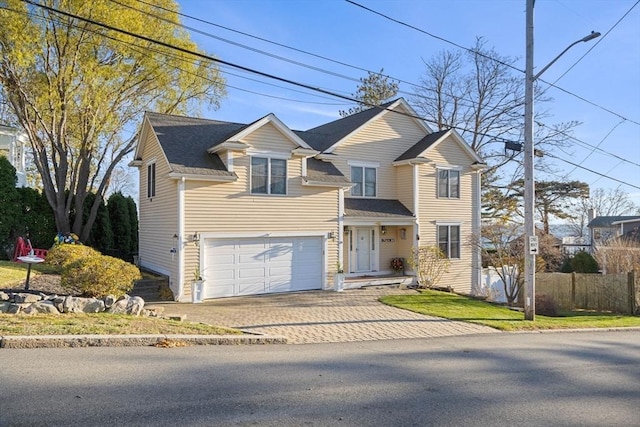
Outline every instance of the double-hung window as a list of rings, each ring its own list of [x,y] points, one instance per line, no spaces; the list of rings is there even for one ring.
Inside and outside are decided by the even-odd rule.
[[[440,249],[445,255],[448,258],[460,258],[460,225],[438,225],[438,245]]]
[[[156,163],[154,162],[147,165],[147,198],[155,197],[156,189]]]
[[[355,184],[351,189],[351,196],[368,197],[376,197],[377,177],[377,170],[375,167],[355,166],[351,166],[351,181]]]
[[[287,163],[285,159],[272,158],[266,157],[251,157],[251,194],[262,194],[285,195],[286,193]]]
[[[438,169],[438,198],[460,198],[460,171],[452,169]]]

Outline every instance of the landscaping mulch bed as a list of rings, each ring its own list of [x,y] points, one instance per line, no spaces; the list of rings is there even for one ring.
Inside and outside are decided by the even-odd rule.
[[[51,274],[40,274],[38,275],[34,275],[30,277],[29,286],[29,291],[38,291],[46,294],[69,295],[78,295],[75,293],[71,292],[60,285],[61,279],[61,275]],[[0,289],[0,291],[5,291],[18,292],[24,290],[24,281],[22,281],[13,285],[10,289]]]

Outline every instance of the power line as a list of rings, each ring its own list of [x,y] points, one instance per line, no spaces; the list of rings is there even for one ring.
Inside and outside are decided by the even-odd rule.
[[[201,53],[167,43],[99,22],[47,6],[38,4],[31,0],[21,0],[24,2],[40,8],[88,23],[142,40],[185,53],[247,72],[308,89],[353,102],[388,111],[425,121],[430,121],[420,116],[392,110],[387,107],[383,107],[354,99],[348,96],[342,95],[323,89],[267,73],[237,64],[226,61]],[[613,180],[636,188],[640,188],[628,183],[609,177],[607,177]],[[484,134],[497,140],[502,140],[505,142],[514,142],[509,140]],[[573,164],[561,158],[548,154],[546,155],[568,163]],[[596,174],[604,176],[604,175],[586,168],[580,167]]]
[[[400,83],[404,83],[417,89],[424,90],[430,92],[437,93],[436,90],[408,81],[392,76],[373,71],[357,66],[336,60],[300,49],[253,35],[182,13],[173,11],[169,9],[146,2],[142,0],[136,0],[140,3],[151,6],[167,12],[174,13],[180,16],[233,32],[281,47],[348,67],[382,77],[389,78]],[[175,22],[159,16],[131,6],[122,4],[116,0],[110,0],[112,2],[139,12],[143,14],[157,18],[205,36],[237,46],[267,56],[320,72],[351,81],[359,82],[359,79],[348,76],[322,68],[313,66],[273,54],[238,42],[232,41],[210,33],[179,23]],[[459,99],[466,102],[467,104],[461,102],[460,105],[470,108],[474,108],[476,101],[460,97]],[[417,93],[412,93],[402,90],[398,90],[398,94],[404,94],[413,97],[427,99],[425,96]],[[496,106],[486,105],[492,109],[499,108]]]
[[[346,2],[372,13],[398,24],[412,29],[419,32],[457,47],[471,53],[478,54],[486,58],[513,69],[521,73],[525,71],[492,57],[475,51],[443,38],[435,35],[412,25],[389,16],[360,4],[352,0],[345,0]],[[627,118],[607,108],[586,99],[576,94],[544,80],[540,78],[536,79],[541,81],[563,92],[576,98],[593,106],[625,120],[640,126],[640,122]]]
[[[556,159],[576,167],[597,175],[629,186],[635,188],[640,189],[640,187],[618,179],[612,177],[593,170],[577,164],[567,160],[551,154],[545,152],[545,155]]]
[[[595,146],[573,136],[563,131],[555,129],[553,131],[570,139],[584,146],[586,146],[592,149],[592,151],[598,151],[609,156],[630,164],[636,166],[640,167],[640,164],[631,161],[620,156],[600,148],[599,147],[612,133],[620,124],[624,123],[624,120],[619,121],[599,143]],[[543,123],[537,122],[535,123],[541,127],[545,127],[549,129],[553,129],[548,126]]]
[[[170,13],[175,13],[180,16],[223,29],[268,43],[329,61],[352,68],[373,73],[372,71],[366,69],[342,62],[283,44],[279,43],[243,32],[183,13],[173,11],[164,7],[154,5],[143,0],[136,0],[140,3],[157,8]],[[266,55],[292,63],[328,73],[332,72],[316,67],[311,67],[296,61],[293,61],[270,53],[219,37],[210,33],[206,32],[181,24],[177,24],[173,21],[167,19],[127,5],[125,5],[116,0],[111,1],[122,6],[130,8],[144,14],[164,20],[174,25],[178,25],[184,28],[228,43]],[[424,33],[444,41],[472,53],[477,53],[477,51],[466,48],[450,41],[427,32]],[[385,76],[393,79],[397,81],[409,84],[417,88],[430,90],[428,88],[398,79],[391,76]],[[485,57],[498,62],[506,66],[509,66],[517,71],[523,71],[487,55],[481,54]],[[557,131],[560,133],[584,144],[594,147],[587,143],[571,136],[566,133]],[[351,80],[356,80],[341,74],[333,73],[334,75]],[[608,154],[614,157],[619,157],[600,148],[601,152]],[[541,123],[537,123],[541,126],[551,128]],[[394,19],[383,15],[383,16],[396,22]],[[411,28],[424,32],[420,29],[413,27]],[[380,72],[374,74],[382,75]],[[402,94],[407,92],[399,91]],[[361,6],[353,2],[350,3]],[[623,19],[621,18],[616,25]],[[612,28],[607,33],[611,32]],[[464,100],[471,102],[470,100]]]
[[[609,30],[605,32],[602,37],[597,40],[595,44],[594,44],[576,61],[562,74],[553,82],[553,86],[554,85],[567,74],[580,62],[596,47],[625,19],[629,14],[640,2],[640,0],[638,0]]]
[[[359,70],[390,78],[399,82],[406,83],[420,89],[436,92],[435,90],[396,78],[392,76],[386,76],[380,73],[375,73],[369,70],[306,51],[243,32],[183,13],[173,11],[164,7],[154,5],[143,0],[136,0],[140,3],[171,13],[209,25],[217,27],[265,42],[329,61]],[[231,41],[201,30],[190,27],[134,7],[123,4],[116,0],[110,0],[117,4],[170,23],[206,36],[210,37],[259,53],[295,64],[304,66],[315,70],[320,71],[353,81],[357,80],[341,74],[331,72],[321,68],[308,66],[297,61],[293,61],[237,42]],[[444,40],[455,46],[473,53],[476,51],[458,45],[445,39]],[[472,109],[475,101],[459,98],[470,103],[467,107]],[[481,55],[487,58],[508,65],[486,55]],[[399,89],[398,93],[408,93]],[[257,80],[253,80],[264,84],[268,84]],[[414,96],[418,96],[414,93],[409,95]],[[521,71],[514,67],[517,71]]]

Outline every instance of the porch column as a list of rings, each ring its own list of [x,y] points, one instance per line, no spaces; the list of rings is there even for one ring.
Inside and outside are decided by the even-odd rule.
[[[178,256],[177,275],[178,291],[175,300],[180,301],[184,292],[184,259],[185,261],[184,248],[185,245],[184,236],[185,221],[184,216],[184,207],[185,179],[183,176],[178,182],[178,242],[177,246]]]

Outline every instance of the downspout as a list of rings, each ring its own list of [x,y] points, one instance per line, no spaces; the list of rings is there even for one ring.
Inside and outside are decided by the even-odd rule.
[[[186,180],[183,176],[178,182],[178,260],[178,266],[177,270],[178,280],[178,292],[175,297],[176,301],[181,301],[184,291],[184,262],[185,258],[184,251],[185,246],[184,237],[185,222],[184,217],[184,202],[185,184]]]

